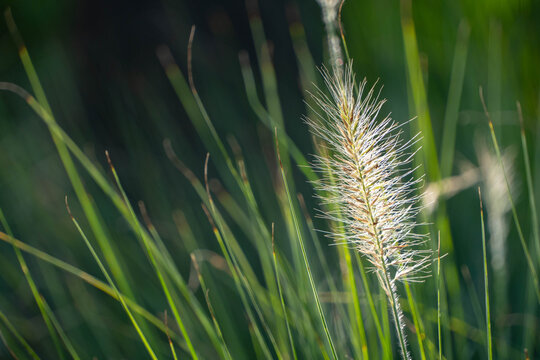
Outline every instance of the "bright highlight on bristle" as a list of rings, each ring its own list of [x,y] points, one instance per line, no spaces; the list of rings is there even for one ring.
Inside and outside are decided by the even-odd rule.
[[[338,243],[344,243],[355,248],[369,261],[394,310],[394,315],[404,357],[408,358],[404,338],[402,316],[397,299],[396,282],[401,281],[417,281],[427,276],[427,269],[432,259],[432,251],[421,247],[427,238],[418,232],[416,218],[419,211],[419,196],[415,194],[415,188],[420,179],[415,179],[413,175],[415,169],[411,169],[412,147],[419,139],[418,135],[407,141],[402,140],[401,126],[388,116],[377,120],[380,110],[385,101],[380,99],[374,88],[366,90],[366,80],[360,83],[356,92],[355,77],[349,63],[343,72],[322,70],[329,96],[320,89],[313,97],[319,109],[315,110],[319,117],[307,121],[315,135],[324,141],[326,148],[314,159],[314,168],[323,174],[322,179],[317,185],[321,193],[320,197],[323,203],[334,209],[325,213],[326,217],[343,223],[346,227],[345,235],[331,234]]]

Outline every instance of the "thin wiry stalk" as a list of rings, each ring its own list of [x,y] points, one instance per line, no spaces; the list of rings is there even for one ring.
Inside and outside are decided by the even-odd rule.
[[[295,212],[285,172],[284,171],[279,150],[279,141],[277,138],[277,128],[275,129],[276,147],[276,152],[280,166],[280,170],[290,210],[294,224],[299,245],[300,245],[306,271],[312,291],[321,322],[323,326],[327,341],[330,347],[332,355],[334,360],[338,359],[337,352],[328,327],[327,320],[321,305],[318,292],[314,282],[304,243],[300,229],[300,225]]]
[[[486,241],[484,221],[484,217],[482,199],[480,187],[479,186],[478,191],[480,203],[480,209],[482,232],[482,242],[483,256],[484,278],[485,303],[486,307],[486,326],[487,336],[488,358],[490,360],[493,358],[492,343],[491,319],[490,310],[489,287],[488,274],[487,264],[486,247]]]
[[[284,300],[283,295],[280,279],[279,269],[277,265],[277,258],[275,249],[274,236],[274,223],[272,223],[272,244],[273,254],[274,266],[276,274],[276,280],[278,287],[281,305],[287,329],[288,336],[290,345],[294,360],[297,360],[297,356],[293,340],[286,308]]]
[[[442,360],[442,347],[441,326],[441,311],[440,296],[441,278],[440,267],[441,269],[440,240],[440,231],[438,234],[437,263],[437,321],[438,343],[438,360]]]
[[[540,287],[538,275],[527,244],[525,240],[511,192],[511,188],[503,160],[501,152],[494,129],[493,123],[484,100],[482,87],[480,90],[480,97],[484,110],[485,115],[489,122],[489,127],[495,151],[505,179],[508,199],[510,203],[513,217],[525,257],[532,276],[538,301],[540,302]]]
[[[417,248],[426,241],[425,235],[416,233],[419,196],[414,194],[415,186],[422,180],[413,178],[412,173],[417,169],[409,169],[413,154],[407,154],[412,145],[420,139],[417,135],[408,141],[401,141],[401,124],[396,123],[388,116],[380,121],[376,120],[384,101],[380,101],[373,87],[365,94],[366,80],[358,85],[358,95],[355,95],[355,79],[350,62],[343,70],[334,69],[333,73],[323,69],[323,76],[330,95],[320,90],[313,96],[318,108],[315,112],[318,117],[307,120],[314,134],[324,141],[329,150],[326,156],[316,156],[313,167],[323,175],[317,185],[322,194],[321,199],[323,203],[337,205],[343,215],[339,218],[333,210],[323,214],[330,219],[343,222],[346,228],[345,234],[330,234],[336,241],[353,247],[370,262],[382,288],[386,294],[392,310],[403,358],[408,359],[403,317],[396,285],[398,281],[418,281],[425,277],[433,252]],[[330,181],[332,175],[334,182]]]
[[[67,195],[65,198],[66,208],[71,219],[85,243],[95,260],[103,274],[106,278],[110,286],[114,291],[118,299],[121,303],[128,316],[142,341],[147,351],[151,358],[157,360],[157,357],[151,345],[148,341],[136,319],[133,315],[126,303],[125,298],[121,295],[112,278],[109,274],[101,260],[76,219],[72,214],[70,208],[68,204]]]

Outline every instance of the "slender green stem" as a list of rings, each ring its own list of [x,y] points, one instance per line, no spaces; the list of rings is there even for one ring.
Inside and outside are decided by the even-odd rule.
[[[161,320],[156,317],[148,311],[123,294],[115,292],[113,288],[89,274],[65,262],[42,251],[4,233],[0,231],[0,241],[3,241],[12,245],[24,252],[30,254],[39,259],[79,278],[99,290],[105,293],[115,299],[120,300],[119,296],[121,296],[129,307],[138,314],[146,319],[164,333],[167,331]],[[178,335],[174,332],[174,338],[178,341]],[[178,342],[182,347],[185,344]]]
[[[196,352],[186,328],[178,310],[177,306],[173,298],[171,290],[168,285],[165,276],[162,271],[161,266],[154,255],[155,252],[150,245],[152,242],[150,238],[139,223],[134,211],[125,192],[115,169],[109,156],[108,151],[106,154],[113,176],[122,196],[122,198],[133,220],[133,223],[137,224],[138,231],[138,235],[147,252],[149,258],[159,280],[160,284],[179,327],[188,347],[190,354],[194,360],[198,359]]]
[[[459,26],[455,48],[447,103],[443,125],[441,152],[440,159],[441,173],[441,177],[444,178],[451,176],[455,151],[455,142],[460,103],[463,87],[467,57],[467,52],[470,29],[467,20],[462,20]]]
[[[441,275],[440,268],[441,264],[440,247],[440,232],[438,233],[437,264],[437,315],[438,349],[438,356],[439,360],[442,360],[442,346],[441,325],[441,299],[440,295],[441,279]]]
[[[496,154],[504,176],[507,190],[507,195],[511,206],[513,218],[517,229],[519,238],[531,273],[533,277],[536,293],[539,303],[540,301],[540,288],[538,276],[534,263],[531,257],[529,249],[524,237],[513,198],[511,192],[510,184],[508,179],[497,139],[494,128],[493,123],[484,100],[482,87],[480,90],[480,96],[484,111],[489,123],[489,127]]]
[[[232,357],[227,346],[225,341],[220,327],[215,316],[214,310],[210,300],[209,293],[206,283],[203,277],[195,254],[191,253],[192,263],[194,267],[198,277],[201,288],[204,294],[207,305],[211,315],[215,330],[220,340],[220,342],[223,348],[224,358],[229,359],[227,360],[232,360]]]
[[[0,312],[0,319],[4,324],[6,327],[15,337],[23,346],[31,357],[31,358],[35,360],[39,360],[40,358],[37,354],[28,343],[16,329],[6,316],[1,310]]]
[[[365,269],[360,256],[356,252],[356,259],[361,272],[362,282],[364,286],[368,301],[370,309],[375,325],[380,342],[383,349],[385,359],[390,358],[391,346],[389,339],[384,334],[383,329],[381,325],[381,321],[377,312],[373,298],[370,288]]]
[[[272,241],[273,255],[274,265],[276,276],[276,280],[278,288],[283,314],[286,324],[288,335],[292,353],[295,360],[297,359],[297,356],[293,340],[286,308],[283,296],[278,266],[277,265],[277,257],[275,249],[274,236],[274,223],[272,223]]]
[[[297,238],[300,245],[305,267],[316,304],[317,309],[323,326],[326,337],[330,347],[334,359],[338,359],[337,351],[331,337],[325,316],[322,308],[317,290],[312,275],[301,231],[300,230],[300,225],[295,212],[285,173],[283,167],[279,151],[279,143],[277,137],[277,127],[275,131],[276,143],[276,150],[283,182],[287,196],[290,210],[297,234]]]
[[[19,249],[14,246],[13,247],[22,272],[28,284],[35,301],[41,314],[56,350],[60,359],[64,359],[64,354],[61,348],[60,342],[51,319],[50,313],[44,303],[44,299],[39,292],[34,280],[26,263],[26,262]],[[9,236],[13,239],[14,235],[1,209],[0,210],[0,222]]]
[[[489,287],[488,275],[488,271],[486,249],[486,241],[484,221],[484,215],[483,210],[481,192],[479,187],[478,189],[480,204],[480,209],[482,232],[483,261],[484,273],[484,286],[485,294],[486,316],[486,321],[488,354],[488,359],[493,360],[492,341],[491,321],[490,312]]]
[[[426,355],[424,347],[424,341],[425,335],[423,325],[421,321],[418,313],[418,309],[411,290],[409,283],[405,282],[405,288],[413,321],[416,331],[415,331],[417,338],[418,343],[420,350],[421,359],[426,360]]]
[[[135,318],[129,309],[123,297],[120,293],[114,282],[105,267],[91,244],[80,226],[75,218],[71,213],[66,196],[66,206],[71,219],[92,255],[109,284],[116,294],[123,307],[142,341],[149,354],[153,359],[157,360],[157,356],[149,343]]]
[[[518,113],[520,122],[522,150],[523,152],[525,169],[526,173],[526,179],[529,199],[529,203],[531,214],[531,221],[532,229],[535,241],[537,255],[540,260],[540,238],[538,220],[534,189],[532,177],[531,164],[529,157],[528,149],[525,131],[521,106],[519,102],[517,102]]]

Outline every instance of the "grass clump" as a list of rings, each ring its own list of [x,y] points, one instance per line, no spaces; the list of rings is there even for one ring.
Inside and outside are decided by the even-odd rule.
[[[537,227],[534,166],[530,159],[525,122],[520,120],[533,246],[529,243],[510,171],[517,172],[498,137],[486,105],[479,121],[491,136],[494,148],[483,145],[480,166],[462,166],[454,148],[459,144],[460,106],[466,76],[468,47],[472,24],[460,21],[439,158],[437,151],[436,116],[430,112],[424,58],[420,54],[411,1],[402,0],[398,10],[404,51],[403,66],[412,121],[398,121],[380,114],[385,100],[379,100],[382,90],[357,81],[350,56],[354,51],[354,38],[348,37],[340,20],[348,11],[343,2],[320,0],[323,17],[326,63],[319,77],[303,25],[291,9],[289,29],[299,72],[299,93],[304,99],[307,127],[292,127],[272,50],[256,1],[247,1],[256,62],[252,63],[247,51],[239,52],[239,78],[256,123],[264,154],[254,160],[254,151],[236,133],[225,142],[203,91],[197,90],[195,26],[190,31],[185,75],[167,45],[158,47],[158,59],[193,128],[207,150],[206,157],[187,155],[181,136],[168,131],[158,142],[169,168],[180,172],[170,175],[190,200],[179,205],[173,195],[175,188],[155,186],[149,194],[159,194],[171,219],[171,224],[143,201],[132,207],[134,191],[114,165],[108,151],[98,159],[75,141],[60,125],[9,10],[6,19],[31,89],[0,81],[0,89],[19,95],[47,128],[70,185],[67,221],[70,227],[66,243],[49,236],[46,243],[33,238],[18,239],[22,228],[11,227],[10,213],[0,212],[0,241],[12,247],[30,295],[23,311],[13,303],[25,298],[22,292],[0,301],[0,337],[6,347],[0,354],[17,358],[83,358],[98,357],[222,359],[435,359],[514,358],[539,351],[535,346],[538,300],[522,299],[523,340],[516,340],[510,312],[519,302],[512,298],[514,266],[527,265],[527,290],[540,298],[537,273],[540,244]],[[477,185],[487,187],[479,227],[464,240],[454,234],[452,198],[462,196]],[[90,285],[84,306],[75,307],[78,291],[69,299],[62,287],[76,281]],[[482,266],[464,261],[460,252],[482,253]],[[32,318],[42,337],[33,337],[24,318]],[[510,239],[517,236],[522,249],[517,258]],[[496,222],[508,224],[496,235]],[[91,307],[103,310],[102,318],[91,312]],[[505,284],[491,293],[489,289],[499,281]],[[318,214],[311,195],[320,201]],[[516,229],[508,225],[510,210]],[[309,166],[310,153],[315,153],[313,165]],[[291,119],[300,124],[300,115]]]

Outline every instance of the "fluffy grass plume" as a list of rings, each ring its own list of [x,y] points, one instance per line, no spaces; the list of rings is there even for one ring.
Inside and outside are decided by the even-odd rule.
[[[415,193],[415,186],[422,178],[414,178],[411,164],[412,154],[411,148],[418,139],[418,135],[407,141],[402,140],[401,125],[387,116],[378,121],[378,115],[385,101],[380,99],[374,88],[366,91],[366,80],[362,81],[357,87],[350,62],[343,71],[335,70],[331,72],[323,69],[323,75],[329,95],[320,89],[313,96],[319,108],[315,110],[317,117],[307,120],[314,134],[325,142],[320,156],[315,156],[314,167],[324,175],[318,184],[323,204],[334,210],[325,211],[326,217],[344,224],[346,228],[345,234],[330,234],[339,243],[344,243],[355,248],[370,262],[382,288],[387,295],[392,311],[403,357],[408,358],[403,320],[396,285],[398,281],[417,281],[426,276],[425,270],[429,266],[432,252],[421,248],[427,237],[416,232],[419,197]]]

